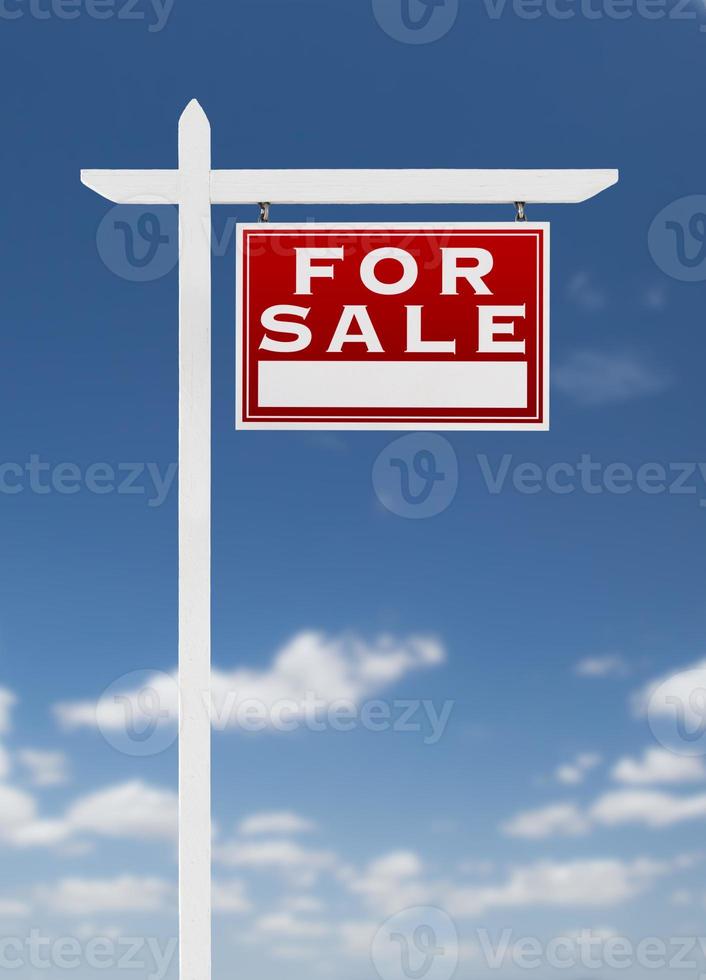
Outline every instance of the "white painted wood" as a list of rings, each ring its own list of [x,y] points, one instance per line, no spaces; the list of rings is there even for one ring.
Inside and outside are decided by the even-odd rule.
[[[256,204],[263,201],[285,204],[499,204],[521,201],[528,203],[577,203],[587,200],[616,183],[619,178],[618,170],[359,170],[212,170],[210,198],[212,204]],[[176,171],[86,170],[81,173],[81,180],[94,191],[114,202],[156,204],[177,202]]]
[[[84,185],[110,201],[123,204],[178,204],[178,170],[81,170],[81,180]]]
[[[554,203],[576,203],[590,198],[617,181],[618,171],[566,170],[307,170],[274,170],[266,171],[222,170],[211,173],[211,200],[213,204],[263,202],[286,204],[438,204],[507,203],[516,201]]]
[[[210,125],[200,105],[194,100],[185,109],[179,122],[179,242],[180,256],[179,299],[179,676],[180,698],[179,780],[179,856],[180,980],[209,980],[211,971],[211,730],[210,723],[211,453],[211,268],[209,184],[210,162]]]

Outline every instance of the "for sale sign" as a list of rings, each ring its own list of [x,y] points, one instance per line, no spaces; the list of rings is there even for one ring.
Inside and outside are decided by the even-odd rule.
[[[237,273],[237,424],[238,428],[305,429],[548,429],[549,271],[549,227],[545,224],[523,222],[484,224],[344,224],[333,226],[277,224],[238,225]]]

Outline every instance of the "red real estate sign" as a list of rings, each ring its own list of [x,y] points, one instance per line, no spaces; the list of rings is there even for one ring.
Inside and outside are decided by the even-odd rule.
[[[248,224],[238,226],[237,287],[237,427],[281,429],[548,429],[549,269],[549,227],[545,224],[524,222],[483,224],[335,225]]]

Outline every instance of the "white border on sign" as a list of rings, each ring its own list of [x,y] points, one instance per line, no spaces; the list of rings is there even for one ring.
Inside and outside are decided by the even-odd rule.
[[[550,393],[549,376],[550,354],[550,224],[546,222],[439,222],[406,222],[304,223],[275,222],[237,223],[236,228],[236,382],[235,391],[236,413],[236,430],[286,430],[370,431],[548,431],[550,426]],[[406,229],[464,231],[507,231],[511,229],[516,233],[535,230],[543,230],[543,281],[541,285],[543,301],[543,380],[542,391],[544,418],[542,422],[519,422],[512,420],[505,422],[458,422],[433,420],[349,422],[342,421],[328,422],[294,420],[290,422],[243,421],[241,386],[244,382],[243,361],[244,326],[242,257],[244,253],[244,232],[249,231],[282,231],[307,233],[322,233],[350,230],[366,230],[402,232]]]

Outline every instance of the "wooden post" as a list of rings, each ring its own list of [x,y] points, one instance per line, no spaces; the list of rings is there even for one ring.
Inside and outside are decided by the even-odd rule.
[[[179,777],[179,860],[180,980],[209,980],[211,971],[211,765],[210,691],[211,369],[210,124],[200,105],[194,99],[185,109],[179,121],[179,166],[178,177],[180,274],[179,279],[179,679],[180,701]]]

